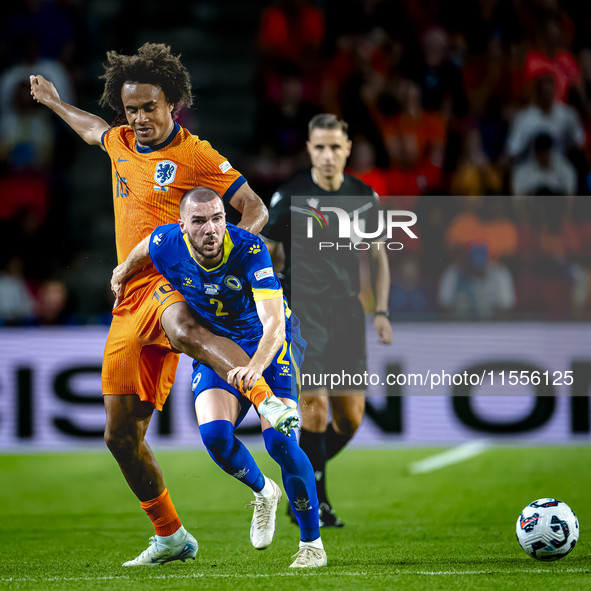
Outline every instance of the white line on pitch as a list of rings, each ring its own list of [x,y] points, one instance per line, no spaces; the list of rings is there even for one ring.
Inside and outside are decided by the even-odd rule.
[[[134,581],[170,579],[248,578],[297,577],[320,576],[343,577],[377,577],[422,576],[487,575],[500,575],[507,576],[529,574],[552,573],[556,575],[562,574],[585,573],[591,572],[588,568],[567,568],[558,570],[554,569],[533,569],[514,571],[508,571],[488,569],[484,570],[446,571],[408,571],[376,572],[372,573],[364,572],[339,572],[331,569],[323,571],[286,573],[263,574],[265,573],[252,574],[242,573],[238,574],[204,573],[149,575],[145,577],[133,578]],[[124,576],[74,577],[12,577],[0,578],[0,582],[41,582],[80,581],[132,580],[131,576],[123,575]]]
[[[461,462],[479,455],[491,448],[491,444],[486,440],[478,440],[463,444],[446,451],[427,458],[423,460],[415,462],[410,465],[410,472],[413,474],[421,474],[431,472]]]

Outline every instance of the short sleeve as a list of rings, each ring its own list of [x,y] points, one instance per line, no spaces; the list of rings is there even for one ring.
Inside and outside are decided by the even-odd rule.
[[[258,239],[247,248],[243,262],[245,275],[251,287],[255,303],[264,300],[282,297],[282,291],[281,284],[274,271],[270,255],[262,240]]]
[[[221,155],[206,141],[196,139],[195,152],[195,160],[196,182],[195,184],[212,188],[220,194],[225,204],[229,203],[236,192],[242,185],[246,183],[246,179],[237,171],[233,168],[228,160]]]
[[[290,199],[283,191],[278,191],[272,196],[269,208],[269,218],[268,222],[261,233],[267,239],[277,242],[287,242],[290,237]]]
[[[158,271],[163,275],[165,275],[164,271],[171,265],[171,261],[175,254],[179,249],[181,239],[179,235],[181,234],[178,224],[168,224],[156,228],[151,235],[149,243],[149,254],[152,261]]]
[[[113,146],[113,142],[117,128],[109,128],[102,134],[101,138],[101,142],[106,151],[110,154]]]

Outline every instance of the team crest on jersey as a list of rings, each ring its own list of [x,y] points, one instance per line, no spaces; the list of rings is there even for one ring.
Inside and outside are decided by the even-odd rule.
[[[216,284],[208,283],[204,283],[205,293],[208,295],[217,295],[219,292],[220,286]]]
[[[154,179],[158,185],[163,186],[169,185],[174,181],[176,173],[178,166],[174,162],[167,160],[166,160],[157,163],[154,175]]]
[[[239,291],[242,289],[242,285],[240,281],[236,277],[232,275],[228,275],[225,279],[224,282],[226,286],[235,291]]]

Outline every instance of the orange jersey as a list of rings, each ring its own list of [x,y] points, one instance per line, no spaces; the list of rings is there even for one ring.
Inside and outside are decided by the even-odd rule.
[[[167,140],[152,148],[139,146],[130,126],[113,127],[103,134],[102,143],[111,159],[112,165],[116,242],[118,262],[123,262],[133,248],[159,225],[176,223],[180,217],[179,204],[184,193],[195,186],[206,186],[218,191],[226,204],[246,181],[207,141],[203,141],[175,123],[174,128]],[[157,272],[150,263],[128,281],[128,289],[133,284],[132,289],[150,281]]]

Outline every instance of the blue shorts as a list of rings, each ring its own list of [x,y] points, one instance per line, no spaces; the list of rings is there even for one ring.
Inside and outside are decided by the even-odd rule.
[[[291,334],[279,349],[274,359],[263,373],[263,377],[275,395],[280,398],[286,398],[298,402],[300,387],[300,373],[299,369],[303,360],[306,343],[302,338],[299,332],[299,320],[292,314]],[[215,371],[205,364],[193,361],[192,388],[195,400],[201,392],[212,389],[221,389],[231,393],[237,398],[241,408],[235,427],[239,425],[246,415],[252,403],[235,388],[222,379]],[[238,341],[237,344],[241,346],[248,355],[252,356],[257,348],[259,342],[247,341]]]

